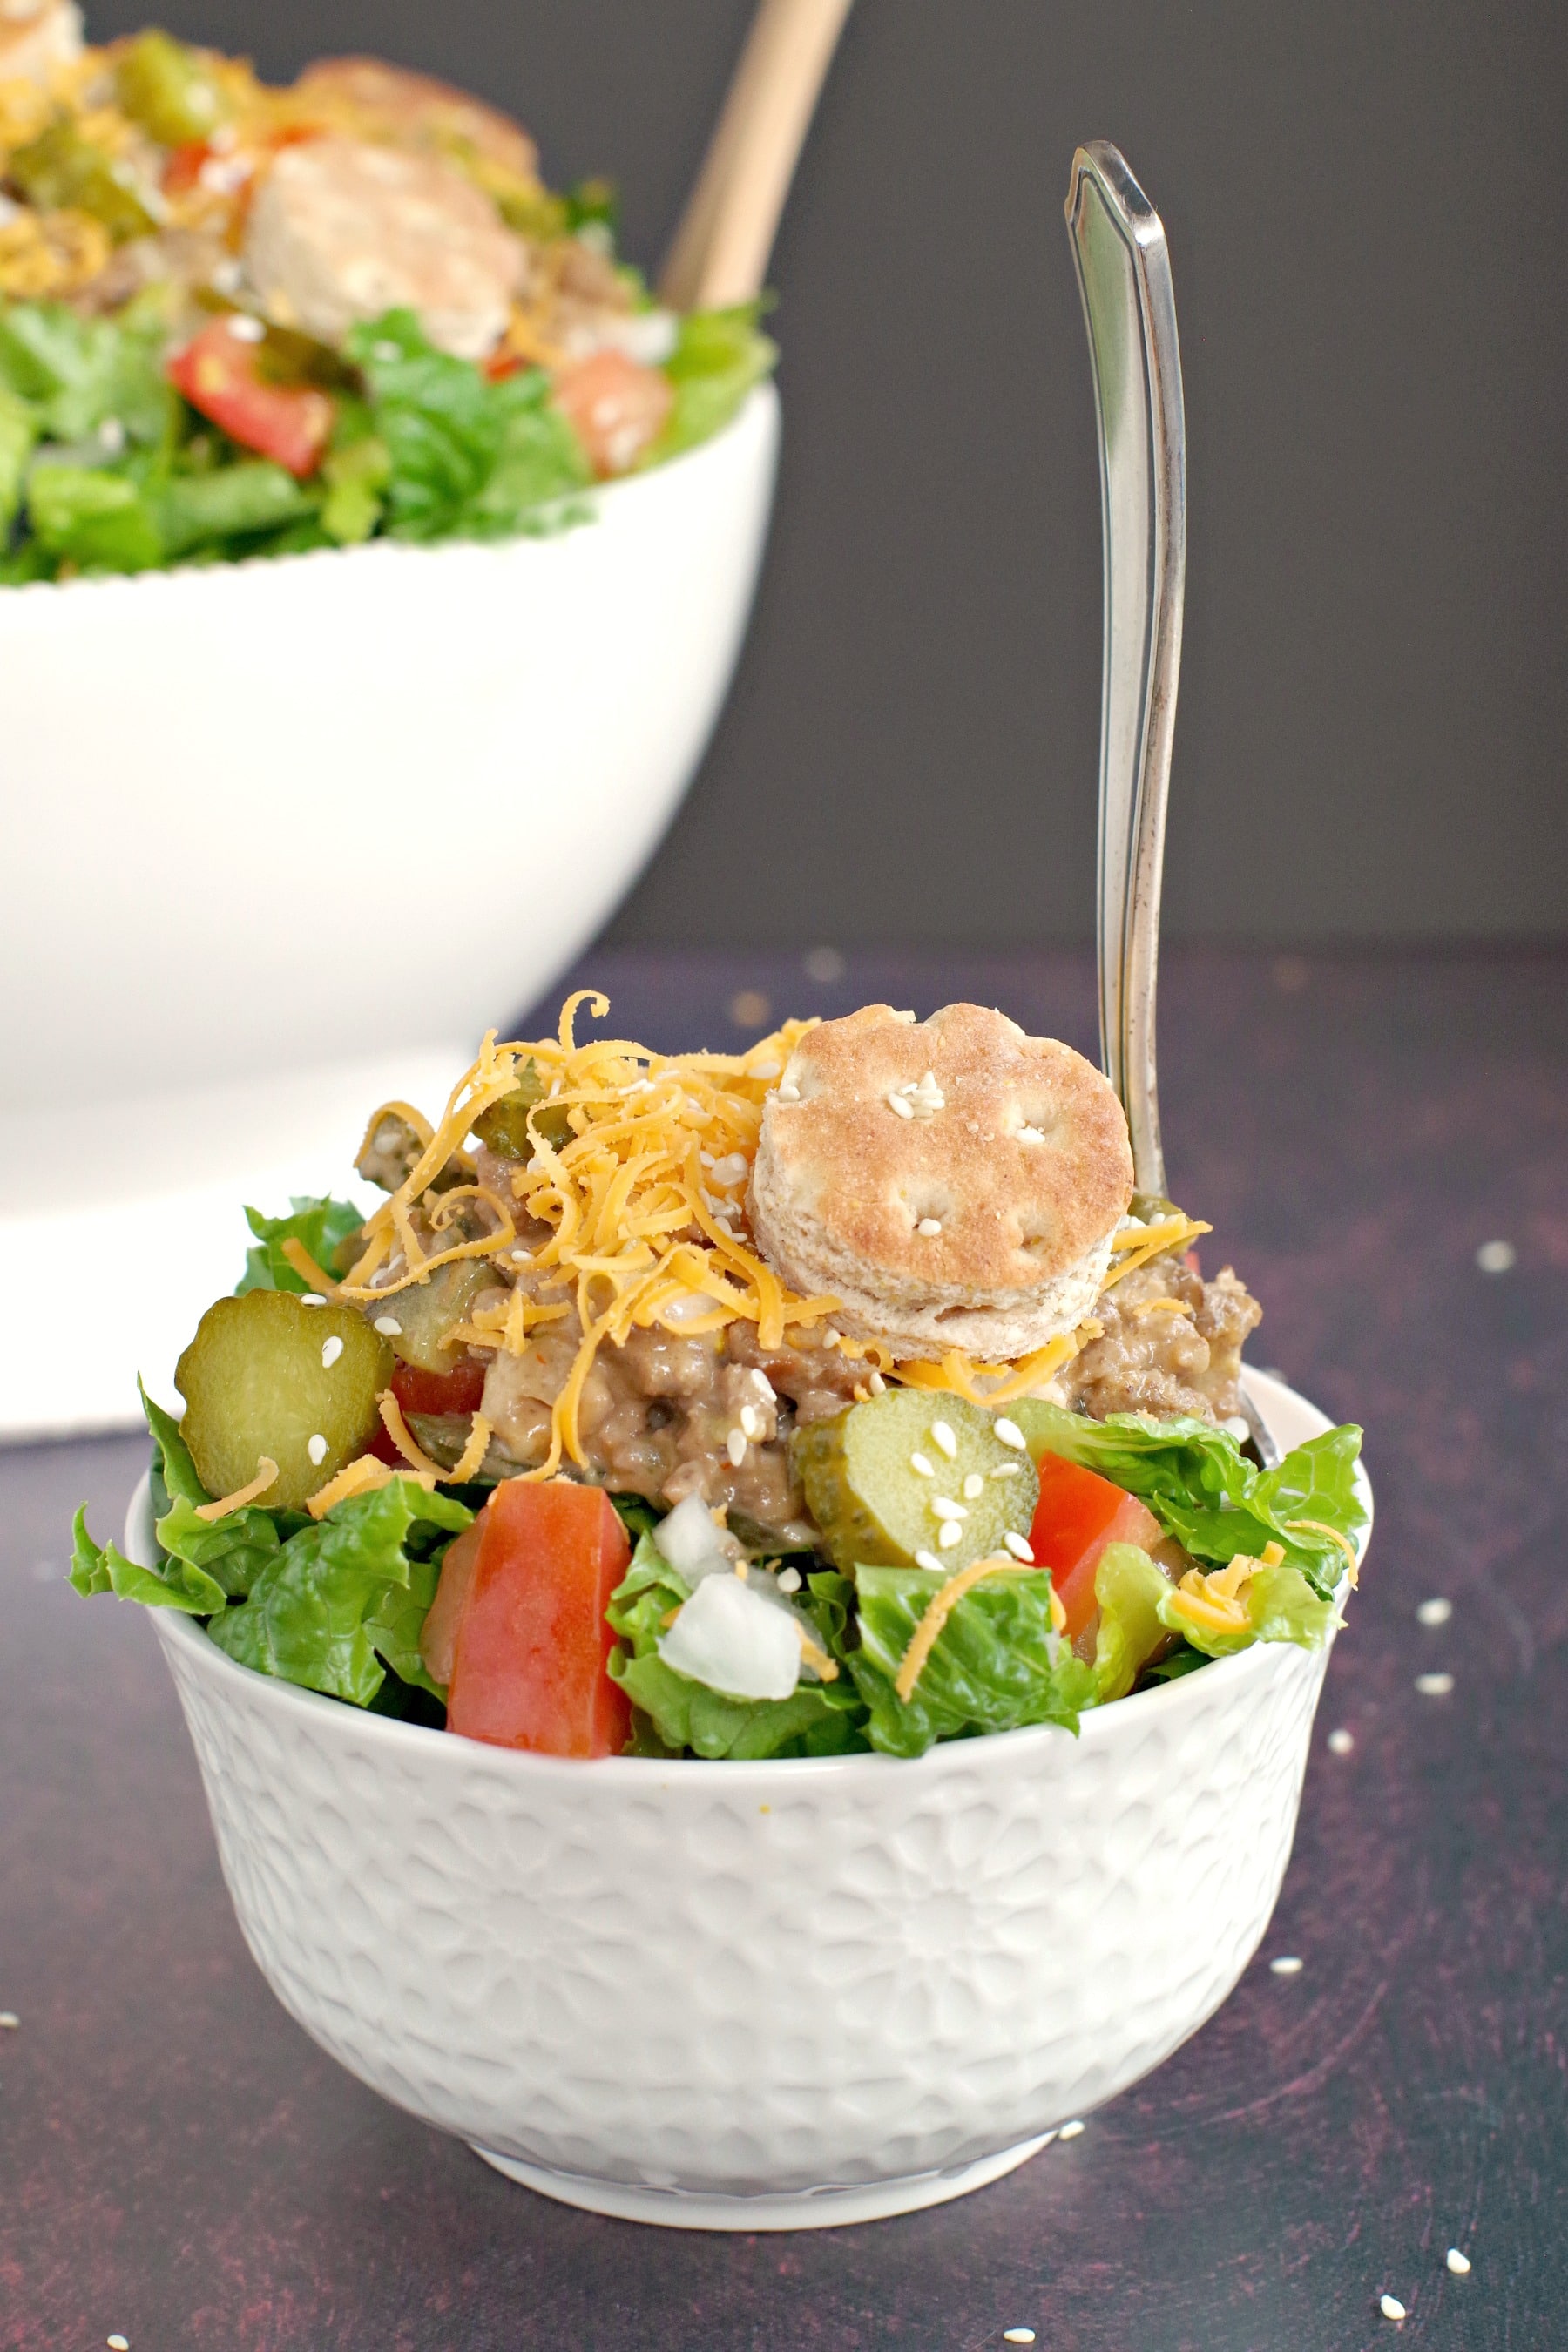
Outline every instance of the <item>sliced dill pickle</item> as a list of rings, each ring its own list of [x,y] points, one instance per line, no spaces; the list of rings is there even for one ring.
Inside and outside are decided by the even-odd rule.
[[[1006,1549],[1006,1537],[1026,1538],[1038,1497],[1038,1479],[1029,1458],[998,1440],[992,1413],[950,1394],[895,1387],[830,1419],[797,1429],[792,1440],[792,1460],[829,1559],[847,1572],[858,1565],[910,1566],[923,1553],[952,1570]],[[943,1526],[957,1526],[958,1536],[943,1545]]]
[[[277,1463],[279,1476],[261,1499],[268,1507],[295,1510],[363,1449],[378,1426],[377,1399],[394,1372],[393,1349],[354,1309],[336,1305],[309,1307],[294,1293],[258,1290],[218,1301],[207,1310],[176,1366],[175,1381],[187,1404],[181,1427],[203,1485],[215,1498],[234,1492],[251,1480],[263,1455]],[[311,1439],[324,1440],[319,1460],[312,1458]]]
[[[531,1057],[520,1074],[514,1089],[485,1111],[475,1123],[474,1131],[496,1157],[525,1162],[534,1155],[534,1142],[528,1130],[528,1114],[546,1098],[546,1084]],[[570,1139],[573,1132],[566,1109],[557,1106],[540,1111],[534,1121],[535,1130],[555,1150]]]
[[[446,1343],[447,1335],[466,1319],[479,1293],[496,1285],[496,1274],[485,1259],[451,1260],[425,1279],[390,1296],[384,1307],[366,1308],[377,1318],[386,1318],[399,1324],[398,1331],[387,1334],[397,1357],[421,1370],[439,1373],[451,1372],[458,1357]]]

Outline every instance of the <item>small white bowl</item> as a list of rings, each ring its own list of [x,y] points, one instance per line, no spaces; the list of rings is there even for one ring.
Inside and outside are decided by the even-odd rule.
[[[677,2226],[751,2231],[832,2225],[911,2211],[984,2186],[1162,2062],[1226,2000],[1264,1934],[1289,1858],[1326,1653],[1262,1646],[1084,1717],[1079,1738],[1051,1727],[941,1746],[916,1762],[875,1756],[751,1764],[542,1759],[372,1717],[235,1665],[184,1617],[154,1612],[197,1752],[226,1880],[250,1950],[282,2003],[319,2042],[366,2084],[532,2188],[590,2210]],[[1252,1375],[1261,1408],[1287,1446],[1330,1425],[1283,1384]],[[150,1557],[145,1490],[132,1507],[128,1548]]]

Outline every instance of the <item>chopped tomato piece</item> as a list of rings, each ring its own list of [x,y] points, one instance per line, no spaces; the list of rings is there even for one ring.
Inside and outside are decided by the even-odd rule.
[[[394,1372],[390,1387],[403,1412],[430,1415],[473,1413],[481,1404],[487,1366],[473,1358],[464,1358],[446,1373],[429,1371],[400,1360]]]
[[[168,362],[168,376],[188,402],[238,443],[279,464],[301,479],[320,466],[332,428],[335,409],[329,394],[314,386],[273,383],[262,378],[258,362],[258,347],[233,319],[220,319],[210,324]]]
[[[458,1619],[448,1693],[448,1729],[489,1743],[549,1754],[587,1758],[621,1753],[630,1732],[630,1704],[606,1670],[615,1638],[605,1620],[607,1603],[629,1564],[630,1548],[621,1521],[603,1491],[560,1479],[536,1485],[514,1479],[499,1486],[476,1523],[479,1538],[473,1567],[449,1550],[435,1607],[440,1606],[447,1574],[471,1577],[466,1600],[454,1599],[451,1611]]]
[[[574,427],[595,474],[602,478],[626,473],[660,433],[675,398],[669,380],[658,370],[642,366],[616,350],[607,348],[563,370],[555,381],[553,399]]]
[[[1095,1573],[1100,1556],[1110,1543],[1131,1543],[1152,1554],[1163,1539],[1163,1529],[1143,1503],[1099,1475],[1048,1453],[1039,1462],[1040,1494],[1029,1540],[1037,1563],[1051,1569],[1054,1587],[1066,1612],[1064,1633],[1077,1646],[1091,1633],[1097,1619]]]
[[[494,352],[482,362],[482,372],[490,382],[495,383],[504,381],[521,371],[525,362],[515,352],[502,349]]]
[[[177,146],[169,152],[162,175],[162,187],[165,194],[174,196],[187,194],[199,184],[203,167],[213,152],[205,139],[198,139]]]

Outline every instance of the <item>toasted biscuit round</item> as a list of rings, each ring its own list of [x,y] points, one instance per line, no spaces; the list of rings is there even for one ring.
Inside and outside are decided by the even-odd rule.
[[[898,1359],[932,1359],[955,1346],[982,1360],[1015,1360],[1075,1327],[1094,1302],[1108,1264],[1110,1239],[1132,1193],[1132,1165],[1124,1116],[1111,1086],[1088,1061],[1058,1041],[1032,1038],[996,1011],[959,1003],[918,1024],[881,1004],[818,1026],[802,1038],[765,1108],[748,1201],[752,1232],[772,1265],[798,1290],[837,1297],[837,1326],[850,1337],[884,1342]]]
[[[279,154],[251,206],[244,250],[247,275],[271,316],[330,343],[339,342],[351,325],[404,305],[416,310],[433,343],[458,356],[477,360],[490,352],[506,323],[525,265],[524,248],[474,184],[437,156],[331,136],[288,148]]]
[[[371,133],[409,142],[456,142],[522,178],[533,177],[539,161],[535,143],[518,123],[497,109],[447,83],[374,58],[350,56],[320,59],[305,68],[295,86],[298,90],[346,104]]]

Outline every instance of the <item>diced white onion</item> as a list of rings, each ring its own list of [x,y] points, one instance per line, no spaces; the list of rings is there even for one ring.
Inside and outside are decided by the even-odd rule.
[[[715,1525],[708,1507],[697,1496],[690,1496],[679,1504],[657,1528],[654,1539],[662,1557],[692,1589],[707,1578],[731,1570],[740,1546]]]
[[[798,1684],[801,1664],[800,1640],[792,1616],[733,1575],[706,1577],[657,1644],[664,1664],[721,1694],[743,1698],[763,1700],[788,1698]]]

